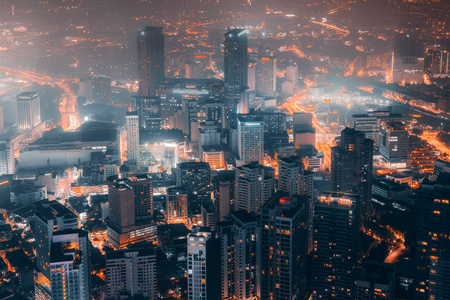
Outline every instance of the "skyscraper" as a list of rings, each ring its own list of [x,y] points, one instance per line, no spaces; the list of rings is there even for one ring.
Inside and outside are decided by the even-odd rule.
[[[335,192],[351,193],[360,195],[359,200],[361,203],[358,208],[361,209],[360,216],[363,219],[369,219],[371,214],[372,179],[373,167],[373,140],[367,139],[364,133],[350,128],[345,128],[341,133],[341,143],[340,147],[333,147],[331,155],[331,190]]]
[[[214,202],[216,214],[216,221],[224,221],[224,217],[229,215],[231,210],[231,206],[234,202],[235,192],[235,171],[219,171],[213,179],[214,193]]]
[[[356,300],[395,300],[395,273],[396,275],[395,265],[387,263],[380,264],[376,261],[366,261],[364,264],[357,277],[356,284]]]
[[[259,212],[261,206],[271,198],[274,192],[275,184],[275,180],[274,169],[261,165],[256,162],[253,162],[236,168],[235,183],[235,206],[236,210],[244,210],[255,213]]]
[[[277,192],[287,192],[291,198],[294,195],[300,195],[308,197],[307,208],[308,238],[308,254],[312,249],[312,230],[314,191],[314,173],[306,170],[304,164],[300,161],[301,157],[296,156],[286,157],[278,159],[279,172],[278,170],[278,183]]]
[[[260,274],[258,264],[259,255],[258,248],[259,236],[260,229],[258,225],[258,221],[255,215],[242,210],[232,213],[226,217],[226,221],[218,223],[217,227],[221,242],[221,265],[222,299],[227,297],[233,295],[233,299],[243,300],[257,298],[260,294],[259,278]]]
[[[33,230],[36,243],[36,265],[39,271],[43,273],[48,278],[50,278],[50,258],[49,253],[53,235],[55,231],[61,231],[71,229],[78,229],[78,223],[77,216],[67,208],[57,201],[42,200],[34,204],[33,211],[34,226]]]
[[[139,145],[140,147],[139,138],[139,119],[138,112],[126,112],[126,122],[127,144],[127,161],[138,163],[140,158],[140,152]]]
[[[239,116],[237,126],[237,147],[239,159],[246,162],[255,161],[261,161],[264,157],[264,124],[262,120],[258,117],[250,118]]]
[[[134,296],[137,294],[142,294],[151,300],[156,299],[157,295],[156,261],[156,256],[154,248],[146,248],[144,249],[138,249],[120,250],[106,253],[106,269],[107,295],[111,297],[116,297],[122,292],[127,292]]]
[[[77,229],[75,230],[70,230],[56,231],[52,238],[50,254],[50,271],[51,293],[51,300],[58,300],[75,299],[90,300],[92,291],[91,282],[91,274],[90,247],[91,247],[87,231]]]
[[[359,213],[359,201],[357,195],[341,193],[323,193],[318,198],[314,206],[313,234],[314,244],[312,255],[312,286],[313,292],[318,298],[329,299],[346,299],[351,300],[355,299],[354,288],[355,277],[358,260]]]
[[[225,90],[227,101],[226,122],[226,126],[228,129],[230,125],[238,112],[238,104],[240,103],[242,91],[246,91],[248,84],[248,57],[247,34],[247,30],[243,29],[234,29],[229,31],[225,34],[224,51],[224,70]]]
[[[164,42],[163,27],[147,27],[139,32],[138,41],[138,51],[139,85],[139,93],[144,96],[153,96],[155,93],[155,89],[164,82],[165,78],[164,55]]]
[[[155,238],[156,228],[156,224],[152,222],[153,214],[153,190],[151,178],[147,175],[134,175],[125,179],[112,178],[108,178],[109,198],[110,212],[108,226],[108,242],[115,248],[124,248],[128,243]]]
[[[276,74],[277,70],[276,65],[276,59],[272,56],[259,56],[257,61],[256,68],[256,95],[263,97],[274,97],[276,89]]]
[[[307,274],[307,198],[300,196],[289,197],[287,193],[281,192],[277,192],[271,199],[262,206],[260,218],[261,236],[259,245],[261,256],[260,260],[261,276],[261,300],[278,299],[302,299],[306,296],[307,288],[306,284]]]
[[[24,92],[16,96],[17,98],[18,123],[18,128],[22,130],[27,129],[32,129],[41,122],[40,104],[40,100],[38,94],[34,92]]]
[[[387,163],[389,168],[396,169],[404,169],[409,168],[410,164],[409,153],[409,132],[404,124],[400,122],[381,122],[381,132],[379,144],[379,150],[382,157],[383,161]]]
[[[220,299],[220,268],[218,268],[220,261],[220,256],[218,255],[219,247],[219,241],[208,227],[194,227],[188,236],[187,241],[188,254],[187,255],[188,283],[188,300],[213,300]]]
[[[419,189],[416,190],[414,198],[415,198],[417,207],[417,226],[416,255],[416,274],[415,278],[416,288],[415,299],[434,299],[439,300],[450,299],[450,258],[448,254],[450,250],[449,230],[450,226],[450,173],[441,173],[435,181],[424,181]]]

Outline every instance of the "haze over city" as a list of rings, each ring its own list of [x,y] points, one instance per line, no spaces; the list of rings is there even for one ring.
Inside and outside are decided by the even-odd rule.
[[[332,299],[345,300],[446,300],[450,299],[450,6],[448,0],[25,0],[0,0],[0,299],[60,299],[307,300]]]

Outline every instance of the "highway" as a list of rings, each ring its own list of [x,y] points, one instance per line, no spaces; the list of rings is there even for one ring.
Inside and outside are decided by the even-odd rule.
[[[0,72],[10,75],[22,78],[30,82],[34,82],[43,85],[50,85],[54,87],[58,87],[62,92],[61,99],[59,105],[59,109],[61,117],[59,124],[65,131],[69,131],[77,129],[81,124],[81,122],[77,110],[77,97],[70,88],[67,80],[63,79],[56,79],[49,76],[45,74],[38,73],[34,71],[21,69],[15,69],[3,67],[0,67]]]

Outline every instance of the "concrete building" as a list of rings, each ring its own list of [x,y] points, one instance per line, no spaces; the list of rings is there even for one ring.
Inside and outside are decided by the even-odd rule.
[[[395,265],[387,263],[380,264],[375,261],[367,261],[357,275],[356,284],[356,300],[395,300],[395,276],[396,274]]]
[[[359,217],[359,201],[357,195],[342,193],[322,193],[318,198],[314,206],[313,234],[314,246],[312,253],[312,289],[316,297],[327,299],[335,298],[345,300],[355,300],[355,278],[358,259]]]
[[[223,221],[225,216],[229,215],[231,211],[231,206],[234,201],[235,195],[235,171],[219,171],[213,179],[213,183],[214,191],[213,195],[216,214],[216,220],[219,222]]]
[[[125,292],[130,294],[132,297],[140,294],[148,299],[152,300],[157,298],[156,256],[154,248],[146,248],[144,249],[134,249],[120,250],[106,253],[106,271],[107,295],[116,299],[120,299],[120,294]]]
[[[38,94],[34,92],[24,92],[16,96],[17,97],[18,128],[22,130],[31,129],[38,125],[41,121],[40,100]]]
[[[306,281],[308,277],[307,270],[307,233],[308,229],[307,222],[307,199],[300,196],[289,197],[287,193],[277,192],[271,199],[262,206],[260,218],[261,234],[259,245],[260,249],[261,287],[261,300],[278,299],[304,299],[307,294],[307,286]]]
[[[43,200],[47,197],[47,186],[36,185],[35,183],[30,183],[24,182],[19,184],[12,187],[11,192],[11,202],[23,205],[24,207],[29,206],[38,201]]]
[[[126,118],[127,150],[127,161],[138,163],[140,159],[139,144],[140,143],[139,138],[139,117],[137,112],[126,112]]]
[[[51,292],[52,300],[67,300],[65,299],[75,300],[80,299],[87,300],[91,299],[92,286],[90,277],[91,273],[90,249],[91,245],[88,236],[88,232],[80,229],[71,230],[56,231],[53,235],[50,251],[50,272]]]
[[[257,96],[264,97],[274,97],[276,89],[276,74],[277,70],[276,63],[276,59],[272,56],[259,56],[257,60],[256,67],[256,92]]]
[[[144,29],[139,31],[137,42],[138,48],[138,65],[139,87],[139,94],[143,96],[155,96],[155,90],[164,82],[165,76],[164,53],[164,42],[163,27],[147,27]]]
[[[184,188],[178,187],[173,188],[168,188],[166,198],[166,221],[168,224],[179,223],[183,223],[187,226],[189,224],[188,215],[188,207],[187,192]]]
[[[381,122],[381,132],[379,146],[379,150],[382,156],[383,161],[387,164],[389,168],[394,169],[405,169],[409,168],[411,163],[409,156],[409,131],[403,123],[399,122]]]
[[[219,241],[208,227],[194,227],[188,236],[187,241],[187,250],[188,288],[188,300],[211,300],[220,299],[220,273],[218,266],[220,262],[220,256],[218,255],[219,247]]]
[[[239,160],[247,162],[254,161],[259,161],[263,159],[264,155],[264,125],[263,121],[259,118],[250,119],[240,116],[238,117],[237,138],[237,148]]]
[[[260,210],[261,206],[271,198],[274,192],[275,186],[275,180],[274,169],[261,165],[256,162],[252,162],[252,163],[236,168],[235,183],[235,210],[245,210],[249,212],[256,213]]]

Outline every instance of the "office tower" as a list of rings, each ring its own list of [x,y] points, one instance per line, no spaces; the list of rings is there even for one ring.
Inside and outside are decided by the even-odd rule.
[[[301,162],[301,158],[297,156],[293,156],[291,157],[283,157],[278,160],[278,183],[277,192],[286,192],[291,197],[294,195],[299,195],[306,196],[308,199],[307,207],[308,241],[308,254],[312,249],[312,243],[313,239],[312,234],[313,205],[314,197],[314,177],[312,172],[305,170],[305,165]]]
[[[20,130],[31,129],[38,125],[41,121],[40,104],[40,100],[38,94],[34,92],[24,92],[16,96],[17,98],[18,123],[18,127]]]
[[[214,121],[219,123],[220,127],[220,128],[224,128],[225,123],[224,118],[225,110],[223,101],[209,100],[207,100],[205,104],[205,120],[208,121]]]
[[[220,268],[218,268],[220,261],[220,256],[217,255],[220,247],[219,240],[215,237],[215,233],[211,232],[209,228],[205,227],[194,227],[188,236],[187,241],[187,247],[188,251],[187,258],[188,280],[188,300],[213,300],[220,299]]]
[[[360,195],[359,199],[360,203],[359,207],[360,211],[359,214],[362,219],[369,219],[371,215],[372,181],[373,165],[373,140],[365,138],[365,134],[350,128],[345,128],[341,133],[341,143],[340,147],[333,147],[331,153],[331,190],[335,192],[351,193]]]
[[[216,220],[219,222],[223,221],[225,216],[229,215],[231,211],[231,207],[234,202],[235,192],[235,171],[219,171],[213,179],[214,197],[214,202],[216,214]]]
[[[264,126],[263,121],[259,118],[245,118],[239,115],[238,119],[237,138],[237,148],[239,159],[240,160],[248,162],[253,161],[261,161],[264,157]]]
[[[163,28],[161,27],[147,27],[139,32],[138,41],[138,64],[139,86],[139,94],[143,96],[155,96],[155,90],[164,82],[165,78],[164,55],[164,36],[162,32]]]
[[[152,300],[157,298],[156,256],[154,248],[146,248],[144,249],[131,249],[114,251],[106,253],[106,272],[107,294],[108,297],[117,297],[122,293],[126,292],[132,297],[137,294],[141,294],[148,299]]]
[[[310,145],[315,146],[315,142],[316,136],[315,130],[313,126],[313,118],[312,114],[308,113],[293,113],[293,125],[294,143],[296,148],[301,148]]]
[[[395,300],[395,274],[396,272],[394,264],[384,263],[381,264],[376,261],[366,261],[357,276],[356,285],[356,300]]]
[[[281,112],[267,112],[259,110],[255,111],[256,110],[251,110],[248,114],[240,116],[242,117],[251,119],[256,117],[261,119],[264,124],[264,132],[270,134],[277,135],[285,133],[287,129],[286,119],[286,115]]]
[[[133,96],[132,99],[131,111],[138,111],[139,122],[139,126],[144,128],[148,130],[161,130],[161,122],[162,118],[161,113],[161,100],[159,97]]]
[[[14,151],[10,150],[12,146],[10,142],[6,141],[4,142],[0,142],[0,175],[7,174],[14,174],[15,170],[15,162]]]
[[[166,198],[166,220],[168,224],[179,223],[183,223],[187,225],[189,224],[188,215],[188,206],[187,193],[185,189],[181,187],[176,187],[172,188],[168,188]]]
[[[298,66],[296,65],[288,65],[286,71],[286,80],[287,80],[293,83],[294,88],[298,86]]]
[[[217,224],[219,234],[221,241],[221,265],[222,299],[231,296],[235,299],[252,299],[256,298],[260,295],[258,259],[259,259],[258,244],[260,236],[260,229],[258,225],[258,221],[254,214],[241,210],[232,213],[224,219],[226,220]]]
[[[287,193],[281,192],[277,192],[269,201],[262,206],[260,215],[261,237],[259,243],[261,256],[260,260],[261,276],[261,300],[278,299],[302,299],[306,296],[307,290],[306,282],[307,276],[307,199],[301,196],[289,197]]]
[[[207,192],[210,188],[210,167],[208,163],[202,162],[187,162],[185,163],[179,163],[176,170],[177,186],[182,187],[186,189],[188,193],[199,192]]]
[[[353,122],[353,129],[364,132],[366,138],[374,140],[374,145],[377,149],[379,147],[379,143],[381,130],[381,123],[383,122],[390,121],[401,122],[403,118],[401,114],[396,114],[392,113],[392,109],[390,108],[384,110],[368,111],[367,114],[360,114],[352,116]]]
[[[140,151],[139,146],[140,148],[139,137],[139,117],[137,112],[126,112],[126,122],[127,144],[127,161],[138,163],[140,158]]]
[[[249,91],[255,91],[256,89],[256,62],[254,62],[250,61],[248,65],[248,85]]]
[[[200,145],[203,146],[203,145],[210,146],[217,146],[221,144],[221,131],[220,124],[214,121],[204,121],[206,122],[201,122],[198,131],[199,129],[199,137]]]
[[[51,292],[52,300],[81,299],[86,300],[90,300],[92,290],[90,278],[91,274],[90,247],[92,247],[90,243],[87,231],[78,229],[74,230],[69,230],[57,231],[53,234],[50,253],[50,272]]]
[[[257,96],[264,97],[274,97],[276,89],[276,74],[277,70],[276,63],[276,59],[272,56],[259,56],[257,61],[256,68],[256,92]]]
[[[234,29],[229,31],[225,34],[224,51],[224,75],[226,99],[227,103],[226,120],[226,128],[229,128],[238,112],[238,106],[241,99],[241,92],[247,88],[248,84],[248,57],[247,34],[247,30],[243,29]]]
[[[312,255],[312,289],[317,298],[351,300],[355,299],[354,286],[355,276],[358,260],[359,216],[359,202],[358,195],[342,193],[323,193],[318,198],[314,206],[313,234],[314,244]]]
[[[235,179],[235,210],[245,210],[254,213],[258,213],[262,205],[270,199],[274,192],[275,184],[275,180],[274,169],[261,165],[256,162],[251,163],[236,168]]]
[[[34,235],[36,242],[36,260],[35,260],[38,270],[44,274],[46,278],[50,279],[50,257],[49,255],[51,243],[54,232],[59,231],[78,229],[78,223],[77,216],[67,208],[57,201],[42,200],[34,204],[33,211],[34,228],[33,229]]]
[[[409,131],[403,123],[399,122],[381,122],[381,131],[379,145],[379,150],[381,155],[384,162],[387,163],[389,168],[396,169],[404,169],[409,168],[410,164],[409,153]]]
[[[4,174],[0,175],[0,209],[5,209],[10,206],[11,198],[10,190],[13,177],[13,175],[9,174]],[[233,175],[233,181],[234,179],[234,173]]]
[[[109,200],[110,212],[108,226],[108,242],[115,248],[122,248],[130,243],[154,238],[156,226],[152,221],[153,217],[153,189],[152,180],[149,175],[133,175],[124,179],[113,178],[108,178]]]
[[[415,299],[434,299],[439,300],[450,299],[450,258],[448,254],[450,250],[449,230],[450,226],[450,173],[441,173],[435,181],[424,181],[419,189],[416,190],[414,198],[416,202],[417,210],[417,226],[416,254]]]

